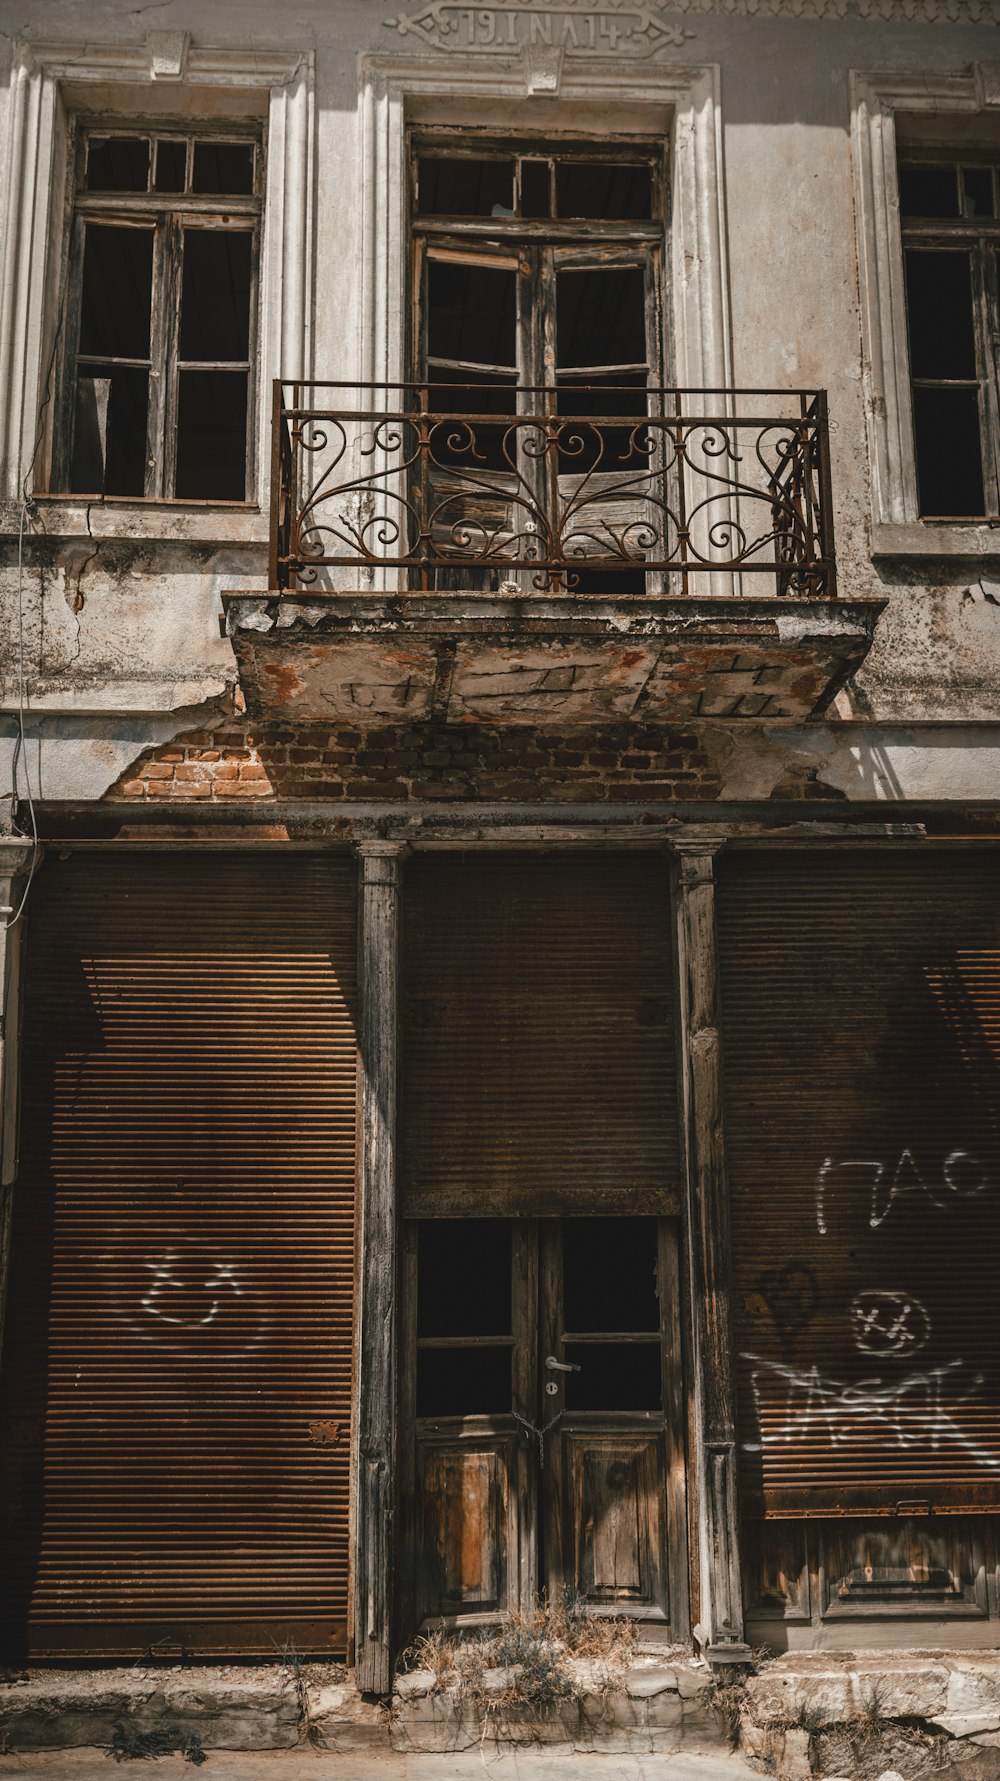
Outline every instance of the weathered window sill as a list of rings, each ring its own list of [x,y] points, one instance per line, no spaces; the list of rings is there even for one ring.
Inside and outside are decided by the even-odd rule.
[[[128,538],[183,542],[253,546],[268,545],[268,518],[257,503],[162,501],[140,499],[67,497],[55,495],[35,495],[33,512],[27,528],[31,533],[59,537]],[[15,503],[3,511],[0,528],[9,535],[18,530],[18,510]]]
[[[972,521],[964,523],[938,524],[933,522],[916,521],[904,523],[876,523],[873,529],[872,555],[877,558],[894,556],[907,557],[919,556],[961,559],[971,559],[1000,556],[1000,522]]]

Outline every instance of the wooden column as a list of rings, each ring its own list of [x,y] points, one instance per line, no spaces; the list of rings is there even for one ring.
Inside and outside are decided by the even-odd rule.
[[[0,839],[0,1344],[2,1338],[9,1252],[13,1187],[18,1165],[20,1024],[21,1006],[21,973],[28,906],[21,907],[35,850],[31,841],[10,837]]]
[[[692,1344],[696,1405],[701,1597],[700,1622],[710,1660],[737,1663],[744,1654],[737,1492],[736,1485],[736,1420],[730,1337],[730,1224],[725,1162],[715,900],[714,857],[723,843],[715,838],[691,836],[671,842],[678,859],[676,907],[681,1023],[681,1064],[689,1275],[693,1321]]]
[[[357,1400],[353,1507],[355,1672],[358,1689],[367,1694],[385,1696],[392,1688],[396,1406],[396,1114],[398,1026],[398,906],[402,844],[374,840],[360,842],[361,1144],[358,1205]]]

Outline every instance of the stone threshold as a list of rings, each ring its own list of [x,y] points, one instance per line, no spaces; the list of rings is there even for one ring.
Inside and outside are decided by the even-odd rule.
[[[10,1752],[108,1746],[118,1724],[135,1733],[170,1732],[180,1741],[195,1734],[204,1750],[277,1750],[305,1746],[328,1751],[460,1752],[485,1744],[507,1747],[542,1745],[554,1751],[602,1751],[608,1754],[718,1753],[731,1745],[726,1726],[711,1704],[710,1674],[705,1665],[664,1662],[655,1653],[640,1656],[624,1674],[593,1660],[567,1659],[567,1678],[573,1693],[543,1709],[509,1702],[511,1672],[488,1672],[486,1700],[482,1710],[424,1670],[400,1675],[391,1704],[363,1700],[344,1667],[319,1664],[246,1666],[149,1666],[20,1672],[0,1683],[0,1749]]]

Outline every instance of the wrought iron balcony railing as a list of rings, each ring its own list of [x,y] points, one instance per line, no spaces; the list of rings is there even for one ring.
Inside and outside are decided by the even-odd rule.
[[[280,589],[498,590],[502,593],[673,593],[754,591],[830,600],[836,593],[826,396],[818,392],[704,391],[568,383],[554,391],[493,384],[368,385],[280,382],[274,386],[270,586]]]

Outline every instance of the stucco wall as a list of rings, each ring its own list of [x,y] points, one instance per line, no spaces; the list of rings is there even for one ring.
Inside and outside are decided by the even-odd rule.
[[[932,72],[938,80],[996,56],[996,35],[983,6],[983,23],[745,16],[740,11],[666,9],[657,15],[688,34],[642,61],[647,84],[661,65],[718,65],[733,378],[739,386],[823,387],[830,393],[836,533],[841,591],[890,597],[869,660],[819,730],[766,738],[751,728],[732,738],[720,730],[716,756],[744,762],[735,777],[764,796],[754,761],[802,754],[845,796],[896,795],[912,783],[926,796],[981,795],[992,769],[992,739],[982,727],[993,720],[1000,688],[1000,539],[996,557],[873,559],[851,143],[850,70]],[[17,572],[17,504],[0,514],[0,673],[5,711],[16,707],[20,635],[29,711],[52,716],[34,730],[48,796],[101,796],[129,764],[120,757],[134,739],[137,755],[177,727],[231,699],[237,676],[231,646],[219,633],[220,594],[228,588],[266,586],[266,515],[211,517],[68,502],[29,513],[22,568]],[[143,44],[147,30],[187,32],[201,48],[292,49],[315,56],[315,170],[310,328],[315,375],[354,375],[362,352],[363,213],[359,57],[405,54],[444,66],[449,58],[385,23],[393,8],[356,0],[294,5],[280,18],[258,0],[166,0],[152,15],[115,0],[94,7],[71,0],[7,5],[0,44],[0,190],[14,150],[8,80],[18,39],[82,47],[99,43]],[[586,128],[586,107],[545,96],[476,108],[486,122],[515,117],[529,129]],[[77,766],[68,765],[73,718],[83,719]],[[902,763],[899,771],[849,764],[878,758]],[[400,265],[389,286],[401,302],[405,269]],[[949,736],[901,726],[955,725]]]

